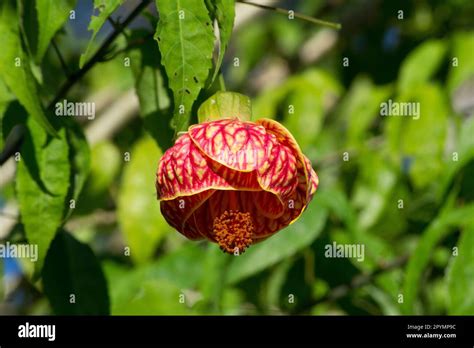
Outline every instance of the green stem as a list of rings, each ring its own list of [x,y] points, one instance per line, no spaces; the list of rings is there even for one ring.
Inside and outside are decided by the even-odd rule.
[[[83,66],[83,68],[74,73],[70,75],[66,81],[60,88],[54,99],[48,104],[47,109],[52,109],[57,102],[67,94],[71,87],[85,75],[94,65],[100,61],[106,52],[108,48],[123,31],[153,0],[143,0],[113,32],[107,37],[101,46],[91,59]]]
[[[220,73],[219,76],[219,86],[221,91],[226,91],[226,89],[224,77],[222,73]]]
[[[340,30],[341,28],[341,24],[328,21],[326,21],[309,16],[296,12],[294,12],[294,17],[307,21],[312,23],[329,27],[333,29]],[[257,7],[268,10],[271,10],[287,15],[290,11],[287,9],[259,4],[250,1],[242,0],[237,0],[237,2]]]

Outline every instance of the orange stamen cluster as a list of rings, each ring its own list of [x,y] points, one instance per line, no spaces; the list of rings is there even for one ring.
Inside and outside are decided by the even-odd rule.
[[[218,217],[214,218],[213,229],[215,238],[223,251],[230,253],[235,253],[236,251],[240,254],[244,252],[247,247],[252,244],[252,236],[255,231],[255,227],[249,212],[243,213],[238,211],[226,210]]]

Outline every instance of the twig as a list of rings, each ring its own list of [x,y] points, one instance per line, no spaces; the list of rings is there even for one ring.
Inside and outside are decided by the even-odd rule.
[[[316,24],[326,26],[337,30],[341,29],[341,24],[322,20],[293,11],[294,17]],[[289,11],[288,9],[259,4],[249,1],[243,0],[237,0],[237,2],[257,7],[268,10],[272,10],[283,14],[288,15]]]
[[[106,53],[107,49],[110,45],[121,33],[135,17],[139,15],[143,9],[147,7],[151,2],[151,0],[143,0],[143,2],[135,8],[119,27],[106,39],[99,49],[91,59],[84,65],[82,69],[72,74],[59,90],[55,98],[48,104],[48,109],[50,109],[61,99],[65,96],[72,86],[80,80],[96,63],[100,61],[103,54]]]
[[[222,73],[220,73],[219,76],[219,86],[221,90],[222,91],[226,91],[226,89],[224,77]]]
[[[118,30],[120,28],[120,24],[119,20],[115,20],[110,17],[108,17],[107,20],[112,26],[115,30]]]
[[[127,46],[111,54],[106,60],[111,60],[115,58],[120,54],[124,53],[134,48],[143,44],[148,40],[152,38],[153,38],[154,33],[148,33],[148,34],[129,42]]]
[[[65,83],[61,87],[52,101],[48,104],[47,109],[49,110],[55,107],[56,103],[61,100],[76,83],[97,63],[101,61],[102,56],[107,53],[107,49],[126,27],[140,14],[142,10],[150,4],[152,0],[143,0],[129,15],[120,26],[120,27],[113,32],[104,42],[95,54],[83,67],[83,68],[69,75]],[[1,153],[0,160],[0,165],[4,164],[8,158],[12,156],[15,152],[19,151],[22,142],[21,140],[16,147],[8,150]]]
[[[306,312],[316,305],[327,302],[334,302],[348,295],[351,291],[359,288],[372,282],[374,278],[386,272],[399,268],[406,264],[409,259],[409,255],[403,255],[388,263],[382,265],[370,274],[359,274],[354,277],[349,284],[340,285],[334,288],[324,296],[320,298],[311,300],[297,308],[291,313],[298,315]]]

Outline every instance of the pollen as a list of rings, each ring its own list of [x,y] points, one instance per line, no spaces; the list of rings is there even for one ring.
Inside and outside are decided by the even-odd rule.
[[[238,252],[239,254],[243,253],[248,246],[252,243],[252,236],[255,230],[255,226],[249,212],[243,213],[238,211],[226,210],[218,217],[214,218],[213,229],[215,238],[220,247],[224,252],[233,253]]]

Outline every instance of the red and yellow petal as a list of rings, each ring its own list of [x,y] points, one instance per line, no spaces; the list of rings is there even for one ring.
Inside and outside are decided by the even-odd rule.
[[[195,211],[189,218],[184,225],[182,229],[181,233],[189,239],[194,240],[200,240],[205,238],[205,235],[200,232],[198,228],[198,225],[197,220],[201,218],[200,217]]]
[[[295,222],[303,212],[308,202],[306,198],[307,196],[307,185],[305,177],[301,172],[301,166],[298,176],[298,185],[295,190],[288,199],[284,207],[284,213],[277,218],[272,218],[265,216],[262,214],[257,214],[255,217],[258,233],[255,237],[256,241],[265,239],[280,230]]]
[[[295,139],[287,129],[279,123],[273,120],[267,119],[262,119],[257,121],[257,123],[262,125],[269,133],[274,135],[281,146],[291,149],[292,152],[296,158],[297,184],[298,190],[301,192],[309,192],[313,191],[313,180],[317,188],[317,175],[315,174],[313,179],[311,166],[309,162],[305,157]],[[297,200],[298,204],[302,203],[304,207],[309,201],[310,193],[303,195],[297,194],[292,198]]]
[[[273,133],[272,136],[273,147],[269,157],[266,163],[258,169],[258,181],[263,190],[274,193],[280,198],[284,203],[295,189],[298,183],[297,178],[297,159],[292,148],[291,148],[279,143]]]
[[[269,119],[261,119],[256,121],[256,123],[262,125],[268,133],[273,134],[278,142],[282,145],[292,150],[295,156],[303,163],[304,161],[304,156],[299,146],[294,138],[290,132],[282,125],[276,121]]]
[[[308,188],[308,198],[307,196],[308,201],[310,200],[317,189],[319,184],[319,178],[317,174],[312,167],[311,163],[307,157],[303,155],[305,162],[306,169],[308,174],[308,179],[309,183]]]
[[[242,218],[246,215],[251,227],[252,237],[246,241],[255,242],[261,241],[297,220],[307,206],[318,186],[319,180],[309,161],[304,155],[290,132],[276,121],[263,119],[255,123],[229,119],[224,119],[192,126],[187,133],[179,138],[173,147],[166,152],[160,162],[156,182],[158,195],[161,200],[161,210],[168,223],[188,238],[193,240],[207,238],[222,245],[222,241],[234,240],[234,234],[225,237],[221,230],[214,232],[216,218],[222,226],[226,226],[229,214],[242,213],[238,218]]]
[[[208,199],[215,191],[211,189],[190,196],[186,196],[178,197],[172,200],[162,200],[160,204],[162,214],[171,226],[180,231],[182,231],[183,227],[186,222],[190,217],[194,211]]]
[[[208,163],[209,159],[204,156],[191,140],[188,134],[184,134],[178,139],[173,147],[167,150],[160,161],[159,167],[157,173],[156,186],[158,195],[161,200],[171,200],[177,197],[188,196],[198,193],[211,188],[224,189],[229,188],[229,185],[223,178],[212,171]]]
[[[212,171],[222,178],[227,184],[231,188],[236,190],[253,191],[260,191],[261,187],[258,182],[256,173],[254,171],[250,172],[237,171],[223,165],[219,163],[209,160],[209,165]]]
[[[268,218],[275,219],[281,216],[285,212],[285,207],[280,198],[276,195],[270,192],[263,191],[259,191],[251,194],[246,197],[248,199],[253,203],[256,209],[255,213],[263,216]]]
[[[259,168],[262,164],[266,162],[271,151],[272,143],[269,136],[263,127],[251,122],[244,122],[237,119],[224,119],[220,120],[194,125],[189,128],[189,136],[199,149],[214,161],[234,170],[248,172]]]

